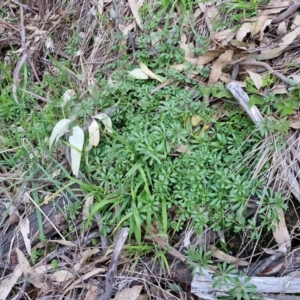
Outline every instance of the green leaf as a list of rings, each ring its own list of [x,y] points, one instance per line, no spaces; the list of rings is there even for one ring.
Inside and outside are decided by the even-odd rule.
[[[220,91],[214,95],[215,97],[221,99],[219,98],[223,98],[232,99],[233,97],[229,90],[224,88],[224,89]]]
[[[264,103],[264,101],[262,97],[255,95],[251,95],[250,97],[250,101],[249,101],[248,105],[251,109],[251,107],[258,104],[259,105],[265,104]]]

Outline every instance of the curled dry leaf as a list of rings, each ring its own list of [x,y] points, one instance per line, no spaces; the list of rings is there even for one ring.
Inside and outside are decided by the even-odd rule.
[[[217,82],[222,73],[222,68],[228,64],[232,59],[233,54],[233,50],[227,50],[226,52],[221,55],[220,56],[214,63],[212,67],[211,72],[209,78],[209,84],[212,84]]]

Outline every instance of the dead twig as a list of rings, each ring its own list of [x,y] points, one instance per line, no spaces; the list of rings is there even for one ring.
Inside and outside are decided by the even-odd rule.
[[[105,291],[103,295],[101,295],[100,300],[110,300],[113,289],[113,285],[116,271],[120,254],[129,232],[129,228],[123,228],[120,233],[117,239],[117,240],[113,253],[111,260],[111,261],[108,272],[106,276],[105,289]]]
[[[299,8],[300,8],[300,2],[296,3],[295,3],[289,7],[286,11],[279,15],[278,17],[273,19],[271,23],[272,24],[277,24],[285,20],[293,13]]]
[[[264,62],[259,62],[255,60],[246,60],[239,62],[240,65],[244,65],[259,66],[264,68],[271,72],[274,75],[285,83],[290,86],[294,86],[299,84],[298,83],[286,77],[280,73],[274,70],[271,66]]]

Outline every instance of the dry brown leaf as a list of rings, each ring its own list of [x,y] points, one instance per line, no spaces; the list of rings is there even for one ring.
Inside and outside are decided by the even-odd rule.
[[[291,5],[289,0],[284,1],[278,0],[271,0],[268,5],[266,9],[262,10],[263,11],[259,13],[262,15],[276,14],[279,13],[284,10]]]
[[[244,23],[240,29],[238,31],[236,35],[236,40],[242,42],[244,38],[245,38],[248,33],[251,33],[252,29],[252,23]]]
[[[280,85],[276,86],[276,87],[272,89],[272,93],[275,95],[276,94],[288,94],[288,92],[285,86],[283,85]]]
[[[256,22],[254,22],[252,28],[251,32],[252,36],[253,36],[259,33],[263,27],[268,18],[268,16],[267,16],[262,15],[257,18]]]
[[[291,27],[293,29],[294,29],[300,25],[300,15],[297,15],[294,19],[292,24]]]
[[[115,300],[122,300],[126,299],[127,300],[137,300],[137,299],[141,292],[143,288],[143,286],[141,285],[136,285],[131,288],[126,288],[118,292],[115,297]]]
[[[300,129],[300,115],[294,115],[290,117],[289,120],[291,122],[290,127],[296,129]]]
[[[194,59],[188,58],[185,59],[186,61],[196,65],[199,67],[203,66],[212,61],[216,58],[220,56],[221,51],[215,50],[208,50],[204,55]]]
[[[20,268],[21,268],[23,274],[26,275],[27,278],[26,279],[36,287],[43,290],[44,291],[49,288],[47,284],[46,284],[42,274],[40,274],[33,269],[30,265],[23,252],[17,248],[16,247],[16,251]]]
[[[8,295],[9,295],[12,289],[18,281],[22,274],[22,271],[19,265],[17,265],[14,269],[12,273],[6,278],[2,281],[1,280],[0,289],[0,300],[4,300],[8,299]]]
[[[97,5],[98,14],[101,15],[103,14],[104,1],[102,0],[98,0],[96,1]]]
[[[213,64],[209,78],[209,84],[212,84],[217,82],[222,73],[222,68],[228,64],[232,59],[233,53],[234,53],[233,50],[227,50],[221,55],[220,56]]]
[[[286,225],[284,213],[282,209],[278,212],[279,223],[278,224],[274,222],[275,230],[273,234],[274,238],[277,243],[279,248],[286,248],[287,252],[289,252],[291,248],[291,241],[289,233]]]
[[[220,78],[219,78],[222,82],[227,83],[231,82],[231,75],[226,73],[223,73],[222,71]]]
[[[234,39],[230,41],[230,43],[231,45],[243,50],[247,50],[249,49],[249,45],[247,43]]]
[[[139,8],[138,4],[136,0],[128,0],[129,5],[133,15],[138,25],[141,29],[143,29],[142,27],[142,23],[138,12]]]
[[[181,38],[180,48],[184,50],[185,56],[185,58],[189,58],[193,59],[194,57],[194,51],[192,50],[194,47],[193,43],[191,43],[187,44],[186,41],[187,43],[187,38],[185,34],[183,34],[182,33]]]
[[[20,229],[24,242],[26,249],[29,255],[31,256],[31,242],[28,236],[30,232],[30,223],[28,218],[24,218],[26,219],[20,219]]]
[[[211,33],[213,32],[213,29],[217,21],[218,22],[220,20],[220,16],[219,9],[218,10],[217,6],[213,5],[213,6],[207,8],[205,12],[205,20],[208,28]]]
[[[278,36],[283,36],[281,35],[286,34],[287,30],[286,22],[284,21],[283,21],[280,23],[279,24],[276,32]]]
[[[218,42],[222,41],[226,41],[226,43],[230,42],[236,35],[238,31],[238,29],[229,29],[225,30],[218,32],[213,35],[212,39],[218,41]]]
[[[200,8],[198,8],[194,11],[193,15],[195,20],[200,16],[202,12]]]
[[[127,43],[128,35],[128,34],[131,30],[136,28],[136,23],[135,21],[133,22],[126,26],[126,27],[120,24],[119,23],[119,28],[122,32],[123,33],[123,37],[120,42],[120,45],[125,45]]]
[[[184,70],[186,67],[184,64],[179,64],[175,65],[171,65],[170,68],[180,71],[180,72]]]
[[[300,129],[300,121],[292,121],[289,127],[295,129]]]
[[[292,77],[292,79],[299,83],[300,83],[300,75],[294,74],[290,76]]]
[[[82,218],[83,220],[87,220],[89,215],[89,209],[93,203],[94,199],[94,196],[93,195],[88,197],[87,198],[84,202],[84,204],[82,212]]]
[[[265,32],[266,27],[270,25],[272,21],[271,19],[267,19],[264,23],[262,27],[261,28],[260,33],[260,37],[259,39],[260,41],[263,40],[264,34],[264,30]]]
[[[138,300],[148,300],[149,298],[147,294],[141,294],[143,295],[139,295],[137,299]]]
[[[176,152],[181,153],[186,153],[190,154],[191,152],[188,147],[182,144],[176,148],[175,149]]]
[[[87,288],[87,292],[85,298],[83,299],[88,300],[97,300],[98,298],[99,287],[96,285],[92,284],[88,284]]]
[[[201,124],[199,123],[203,120],[200,116],[196,115],[193,115],[191,118],[191,122],[192,126],[197,126],[199,124]]]
[[[238,266],[248,266],[249,264],[250,263],[244,260],[240,259],[239,259],[227,254],[224,252],[220,250],[214,246],[213,245],[209,245],[208,248],[211,252],[212,250],[212,256],[220,260],[231,264],[232,263],[236,264]]]
[[[246,70],[248,73],[254,84],[258,91],[259,91],[262,86],[262,78],[260,74],[253,72],[247,69]]]
[[[207,6],[208,4],[203,3],[199,3],[198,5],[201,11],[201,12],[205,13],[207,8]]]
[[[149,69],[144,63],[140,62],[140,67],[143,72],[150,77],[150,78],[155,79],[162,83],[166,81],[162,76],[156,74]]]
[[[293,30],[288,33],[282,38],[282,42],[278,44],[280,45],[279,46],[273,49],[271,49],[267,52],[256,56],[255,58],[258,60],[263,60],[275,58],[282,54],[283,50],[289,46],[300,34],[300,25]]]
[[[64,282],[74,278],[74,274],[66,270],[60,270],[55,272],[51,275],[51,279],[54,281],[59,282]]]
[[[98,248],[94,248],[92,249],[88,249],[82,252],[81,254],[81,258],[79,262],[74,265],[74,270],[75,272],[79,272],[80,270],[84,265],[87,259],[93,255],[99,253],[100,251],[100,249]]]
[[[70,247],[77,247],[77,245],[73,242],[65,240],[47,240],[52,243],[56,243]]]
[[[103,273],[104,273],[108,270],[105,268],[96,268],[91,271],[81,276],[82,277],[76,280],[77,281],[71,282],[67,282],[63,288],[62,296],[71,290],[73,290],[76,285],[77,287],[77,284],[81,283],[85,280],[90,278],[96,275],[96,274]],[[71,285],[69,284],[71,283]]]

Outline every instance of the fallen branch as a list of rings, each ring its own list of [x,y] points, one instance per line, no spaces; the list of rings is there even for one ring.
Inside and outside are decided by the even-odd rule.
[[[229,291],[237,286],[232,283],[228,282],[228,285],[223,285],[219,288],[213,288],[214,279],[212,277],[214,272],[205,269],[201,269],[201,275],[198,270],[196,273],[191,284],[191,293],[196,295],[202,299],[211,300],[215,300],[219,296],[231,296]],[[256,290],[258,294],[265,293],[284,293],[289,294],[300,293],[300,278],[293,276],[287,276],[278,278],[272,277],[251,277],[250,281],[246,284],[254,284],[257,288]],[[276,299],[272,297],[268,296],[267,297],[263,297],[263,299]],[[235,276],[229,276],[233,278],[238,278],[239,275]]]
[[[262,67],[269,71],[274,75],[285,83],[290,86],[294,86],[299,84],[293,80],[286,77],[280,73],[274,70],[271,66],[264,62],[260,62],[255,60],[250,59],[252,60],[247,60],[241,61],[240,60],[239,65],[243,65],[258,66]]]
[[[273,19],[271,23],[272,24],[277,24],[285,20],[293,13],[299,8],[300,8],[300,2],[296,3],[295,3],[289,7],[286,11],[279,15],[278,17]]]

